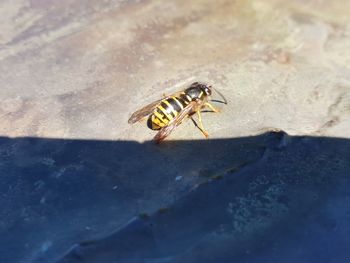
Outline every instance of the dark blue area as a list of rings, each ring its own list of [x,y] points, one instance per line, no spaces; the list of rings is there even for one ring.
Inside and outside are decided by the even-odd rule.
[[[196,141],[169,141],[157,146],[151,142],[143,143],[115,141],[70,140],[35,138],[0,138],[0,206],[0,262],[99,262],[260,262],[348,262],[349,258],[347,249],[350,245],[350,140],[339,138],[313,137],[295,137],[279,132],[252,137]]]

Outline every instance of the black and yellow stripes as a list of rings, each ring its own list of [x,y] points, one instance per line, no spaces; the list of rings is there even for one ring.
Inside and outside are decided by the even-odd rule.
[[[171,120],[172,120],[187,106],[190,101],[191,98],[184,93],[181,93],[178,97],[173,96],[165,99],[161,101],[154,111],[150,116],[148,120],[148,127],[154,130],[158,130],[165,126],[167,126]]]
[[[178,113],[183,110],[184,106],[184,105],[179,99],[175,97],[172,97],[168,99],[168,101],[171,105],[174,111],[176,111]]]

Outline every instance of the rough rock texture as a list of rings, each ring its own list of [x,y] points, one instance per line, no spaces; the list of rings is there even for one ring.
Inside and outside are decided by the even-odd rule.
[[[0,4],[0,204],[0,262],[188,262],[274,262],[282,258],[291,262],[345,262],[350,230],[349,186],[350,140],[350,1],[217,0],[176,1],[68,0],[3,0]],[[220,114],[203,113],[203,121],[212,138],[205,141],[190,121],[179,126],[164,145],[157,146],[148,141],[155,135],[143,122],[131,126],[126,122],[132,112],[166,94],[182,89],[194,81],[204,81],[218,88],[229,100]]]

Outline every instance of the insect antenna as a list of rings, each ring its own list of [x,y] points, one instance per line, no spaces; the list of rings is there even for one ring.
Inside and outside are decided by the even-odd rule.
[[[213,99],[212,99],[208,101],[220,103],[227,104],[227,102],[219,100]]]
[[[227,101],[223,94],[216,89],[217,88],[212,87],[213,91],[214,89],[216,93],[220,95],[220,96],[223,100],[224,101],[217,100],[213,99],[215,100],[209,100],[212,101],[217,102],[225,104],[227,104]]]

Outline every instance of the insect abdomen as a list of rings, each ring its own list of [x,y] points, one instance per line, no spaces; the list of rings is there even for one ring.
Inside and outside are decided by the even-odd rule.
[[[150,116],[147,123],[148,127],[153,130],[158,130],[168,125],[170,121],[174,119],[183,109],[188,103],[187,99],[186,99],[182,97],[177,97],[173,96],[173,97],[168,98],[161,101],[154,111]]]

